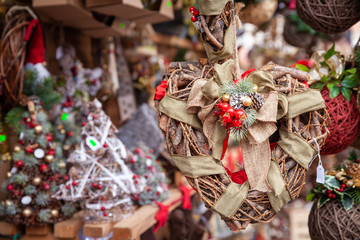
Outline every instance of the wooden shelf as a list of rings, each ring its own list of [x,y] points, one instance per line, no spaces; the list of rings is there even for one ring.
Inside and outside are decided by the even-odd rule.
[[[185,39],[177,37],[178,36],[168,35],[159,33],[155,33],[150,36],[150,38],[155,44],[175,47],[187,49],[195,51],[200,51],[198,52],[204,51],[203,45],[199,42],[195,44],[190,41],[189,39]]]
[[[130,240],[139,239],[140,235],[150,228],[156,223],[155,216],[159,209],[157,205],[145,205],[136,210],[133,215],[124,220],[117,223],[113,226],[113,240]],[[182,192],[178,189],[171,189],[169,198],[162,203],[168,205],[177,200],[180,200],[182,197]],[[179,206],[183,201],[179,201],[175,204],[170,206],[169,213]],[[191,193],[193,194],[196,192],[194,191]]]

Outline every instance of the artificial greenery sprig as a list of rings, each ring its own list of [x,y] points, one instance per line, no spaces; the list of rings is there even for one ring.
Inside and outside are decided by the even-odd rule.
[[[347,69],[346,71],[343,67],[341,73],[339,74],[337,67],[342,67],[342,64],[339,64],[336,68],[336,61],[342,61],[343,56],[341,56],[339,52],[335,51],[335,44],[324,54],[324,60],[317,63],[310,71],[306,66],[299,64],[296,65],[299,70],[305,71],[310,73],[316,71],[322,73],[321,79],[310,86],[312,88],[322,90],[326,86],[329,91],[330,100],[336,97],[341,93],[347,101],[350,101],[352,89],[357,87],[359,85],[360,79],[356,68]]]

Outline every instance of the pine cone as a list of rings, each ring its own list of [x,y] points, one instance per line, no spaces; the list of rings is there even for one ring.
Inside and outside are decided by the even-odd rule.
[[[235,109],[236,110],[244,108],[244,106],[242,100],[242,98],[245,96],[242,94],[235,94],[231,95],[229,102],[229,105]]]
[[[251,107],[256,110],[260,109],[263,106],[264,102],[264,98],[261,94],[257,93],[250,93],[249,96],[252,100],[252,104]]]
[[[351,163],[348,166],[347,170],[346,168],[346,174],[352,178],[355,179],[360,179],[360,164],[358,163]]]

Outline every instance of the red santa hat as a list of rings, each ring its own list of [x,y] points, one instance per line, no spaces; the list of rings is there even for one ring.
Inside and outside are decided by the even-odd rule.
[[[44,56],[45,52],[43,37],[43,35],[41,25],[38,19],[32,19],[28,26],[26,33],[23,40],[29,42],[28,45],[27,53],[25,63],[30,63],[34,64],[41,63],[45,62]]]

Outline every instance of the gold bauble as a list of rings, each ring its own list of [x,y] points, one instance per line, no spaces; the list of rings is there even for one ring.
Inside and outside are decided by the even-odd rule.
[[[250,97],[246,96],[243,98],[243,102],[244,106],[249,107],[252,103],[252,99]]]
[[[66,132],[66,130],[65,129],[61,129],[60,132],[61,134],[65,134]]]
[[[45,157],[45,161],[48,163],[50,163],[54,160],[54,156],[52,155],[46,155]]]
[[[9,179],[12,175],[12,173],[11,172],[7,172],[7,176]]]
[[[257,84],[253,84],[252,89],[253,92],[258,92],[259,90],[259,86]]]
[[[41,178],[39,177],[35,177],[33,180],[33,184],[38,185],[41,183]]]
[[[14,148],[14,152],[20,152],[21,151],[21,147],[19,146],[15,146]]]
[[[68,145],[64,145],[63,148],[63,150],[67,151],[70,150],[70,146]]]
[[[64,161],[60,161],[58,165],[60,168],[65,168],[66,166],[65,162]]]
[[[355,181],[351,179],[352,180],[348,180],[346,183],[346,186],[349,187],[353,187],[355,183]]]
[[[51,213],[52,217],[58,217],[59,213],[58,210],[54,209],[50,211],[52,212]]]
[[[32,119],[28,118],[27,117],[26,122],[30,122],[31,120]]]
[[[64,128],[65,127],[61,124],[57,126],[57,129],[60,130]]]
[[[34,127],[34,129],[35,133],[39,134],[43,131],[43,127],[40,125],[38,125]]]
[[[223,94],[222,97],[222,101],[225,102],[229,102],[231,96],[228,94]]]
[[[7,207],[12,205],[14,203],[10,200],[5,200],[5,206],[7,206]]]
[[[1,155],[1,157],[2,161],[7,162],[5,161],[10,161],[12,158],[10,153],[8,152],[7,152]]]
[[[31,209],[27,208],[22,211],[24,212],[22,212],[24,217],[30,217],[30,216],[32,213]]]

